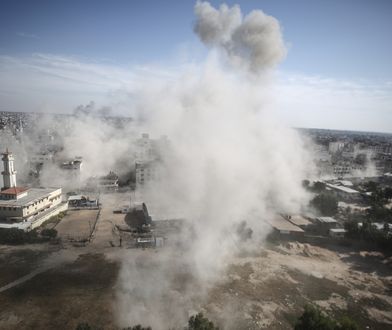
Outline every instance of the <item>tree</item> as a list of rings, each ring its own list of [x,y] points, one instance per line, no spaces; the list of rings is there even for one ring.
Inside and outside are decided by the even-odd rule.
[[[367,210],[367,214],[370,219],[375,220],[387,221],[391,221],[392,217],[392,213],[391,210],[383,206],[378,204],[374,204]]]
[[[188,322],[188,326],[187,330],[219,330],[219,328],[215,326],[213,322],[208,319],[209,318],[204,317],[202,313],[198,313],[197,315],[191,316]]]
[[[392,188],[390,187],[388,187],[384,189],[384,197],[388,200],[392,199]]]
[[[376,191],[378,188],[378,184],[375,182],[371,181],[364,183],[364,187],[367,191],[372,192]]]
[[[360,230],[358,224],[358,222],[354,220],[350,220],[350,221],[345,222],[344,226],[346,231],[346,236],[350,238],[357,238],[359,235]]]
[[[338,210],[338,200],[333,196],[329,194],[320,194],[316,196],[310,201],[310,205],[320,212],[323,216],[332,216],[336,214]]]
[[[314,183],[312,189],[315,192],[320,193],[325,190],[326,186],[326,184],[322,182],[318,181]]]

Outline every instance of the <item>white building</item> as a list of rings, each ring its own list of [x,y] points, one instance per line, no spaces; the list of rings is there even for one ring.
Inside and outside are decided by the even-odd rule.
[[[51,217],[67,209],[67,203],[62,203],[62,188],[36,188],[18,187],[16,184],[16,172],[14,168],[12,153],[7,150],[2,156],[4,171],[2,172],[4,185],[1,189],[0,196],[0,228],[18,228],[28,230],[33,229],[39,226],[45,221]]]
[[[329,144],[329,148],[328,148],[330,153],[337,153],[343,150],[345,143],[342,141],[338,141],[334,142],[330,142]]]
[[[143,133],[141,137],[142,138],[137,139],[136,142],[136,147],[135,158],[137,162],[148,162],[153,160],[155,155],[154,154],[153,145],[153,141],[149,138],[149,134],[145,133]]]
[[[136,185],[138,186],[142,186],[149,183],[150,182],[156,181],[159,177],[158,168],[159,170],[157,162],[139,163],[137,162],[135,165],[136,181]]]
[[[2,173],[3,177],[3,182],[4,186],[0,190],[5,190],[12,187],[16,187],[16,170],[14,169],[14,165],[13,163],[14,159],[11,153],[7,150],[2,155],[3,166],[4,170]]]

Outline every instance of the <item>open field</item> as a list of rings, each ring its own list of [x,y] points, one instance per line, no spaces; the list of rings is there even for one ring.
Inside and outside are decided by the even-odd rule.
[[[0,329],[75,329],[78,323],[87,320],[92,320],[105,329],[112,329],[114,322],[111,302],[114,298],[112,287],[116,281],[118,269],[118,264],[105,260],[104,256],[100,254],[82,255],[73,262],[64,264],[54,269],[49,270],[36,276],[29,281],[0,294],[0,302],[2,309],[0,316]]]
[[[304,304],[309,303],[316,304],[332,316],[348,315],[360,324],[364,329],[367,325],[371,329],[392,329],[392,276],[391,259],[385,259],[380,253],[354,252],[347,248],[341,248],[334,250],[293,242],[282,245],[265,248],[259,251],[250,251],[238,257],[228,269],[227,273],[221,284],[211,290],[206,308],[211,311],[212,315],[228,315],[227,306],[230,306],[230,315],[235,315],[235,324],[229,328],[248,329],[290,329],[295,318],[301,314]],[[225,324],[225,319],[220,321]]]
[[[121,294],[135,294],[137,302],[149,310],[149,301],[143,301],[143,290],[154,294],[153,303],[168,302],[162,310],[158,309],[153,311],[154,318],[167,319],[182,302],[179,298],[195,291],[195,296],[191,298],[196,306],[224,329],[290,329],[294,321],[302,311],[304,304],[310,302],[317,304],[332,316],[351,315],[363,328],[376,329],[392,329],[392,281],[391,260],[375,252],[358,252],[342,247],[330,249],[296,242],[290,242],[279,245],[271,245],[242,251],[231,261],[221,279],[202,296],[197,293],[199,289],[191,274],[186,272],[183,267],[175,262],[176,256],[171,261],[164,257],[166,250],[107,248],[105,253],[100,253],[92,246],[72,250],[67,249],[52,254],[58,259],[65,258],[63,262],[23,283],[0,293],[0,329],[73,329],[80,322],[86,322],[104,329],[118,329],[125,325],[134,325],[133,319],[118,314],[138,307],[124,304],[119,308]],[[13,260],[2,264],[0,271],[2,284],[30,271],[41,264],[46,252],[23,252],[23,262],[13,274],[7,278],[9,266],[16,265],[21,252],[12,248],[3,254],[3,260]],[[167,282],[156,283],[158,272],[163,274],[169,269],[174,271],[173,276],[166,278]],[[189,315],[188,306],[184,305],[184,321]],[[136,285],[140,279],[146,284],[145,288]],[[124,289],[124,280],[131,285],[131,289]],[[160,328],[151,324],[155,330]],[[149,288],[155,284],[159,286]]]
[[[108,194],[101,197],[103,204],[91,242],[84,246],[39,244],[14,247],[2,245],[0,253],[0,329],[74,329],[79,322],[86,322],[99,329],[119,329],[139,323],[152,326],[154,330],[182,329],[190,315],[201,311],[222,328],[230,330],[253,329],[291,329],[297,317],[301,314],[306,303],[316,304],[333,317],[348,315],[354,319],[365,329],[392,329],[392,258],[373,251],[361,250],[357,247],[321,246],[294,242],[268,243],[239,248],[227,263],[224,271],[212,285],[204,286],[193,274],[191,261],[184,260],[181,246],[171,239],[167,246],[161,249],[127,249],[125,241],[122,248],[118,244],[119,234],[114,225],[125,225],[124,214],[113,214],[113,209],[126,203],[128,196],[124,194]],[[76,233],[89,233],[90,227],[89,222],[95,221],[97,210],[70,211],[56,227],[61,238]]]
[[[9,283],[17,279],[18,278],[26,275],[30,272],[37,268],[37,267],[50,253],[46,245],[36,244],[33,248],[32,244],[28,246],[14,247],[1,246],[0,251],[0,287]]]
[[[98,212],[98,210],[91,210],[87,209],[85,210],[72,210],[68,211],[65,217],[59,222],[55,228],[58,232],[58,236],[63,239],[68,239],[79,240],[86,239],[89,237],[95,223]]]

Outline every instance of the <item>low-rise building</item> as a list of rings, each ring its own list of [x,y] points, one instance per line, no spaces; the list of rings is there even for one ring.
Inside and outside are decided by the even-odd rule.
[[[338,198],[344,201],[349,202],[357,202],[361,200],[362,198],[362,194],[358,191],[346,186],[339,184],[326,183],[326,185],[336,196]]]
[[[329,235],[330,229],[332,229],[336,228],[338,223],[337,220],[331,217],[316,217],[315,220],[314,224],[315,222],[314,230],[320,234],[327,235]]]
[[[293,224],[280,215],[276,215],[272,217],[270,217],[265,221],[272,227],[274,235],[285,236],[303,236],[304,234],[304,230],[297,226]]]
[[[331,237],[338,238],[344,238],[346,233],[346,230],[343,228],[332,228],[329,230],[329,234]]]

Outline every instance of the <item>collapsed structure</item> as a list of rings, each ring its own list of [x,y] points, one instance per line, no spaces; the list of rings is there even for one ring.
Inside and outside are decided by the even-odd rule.
[[[39,226],[45,221],[51,217],[67,209],[67,203],[62,202],[62,188],[38,188],[18,187],[16,181],[16,171],[14,167],[14,158],[11,152],[6,150],[2,155],[4,171],[2,172],[3,180],[3,186],[0,193],[0,228],[16,228],[26,230],[30,230]]]

